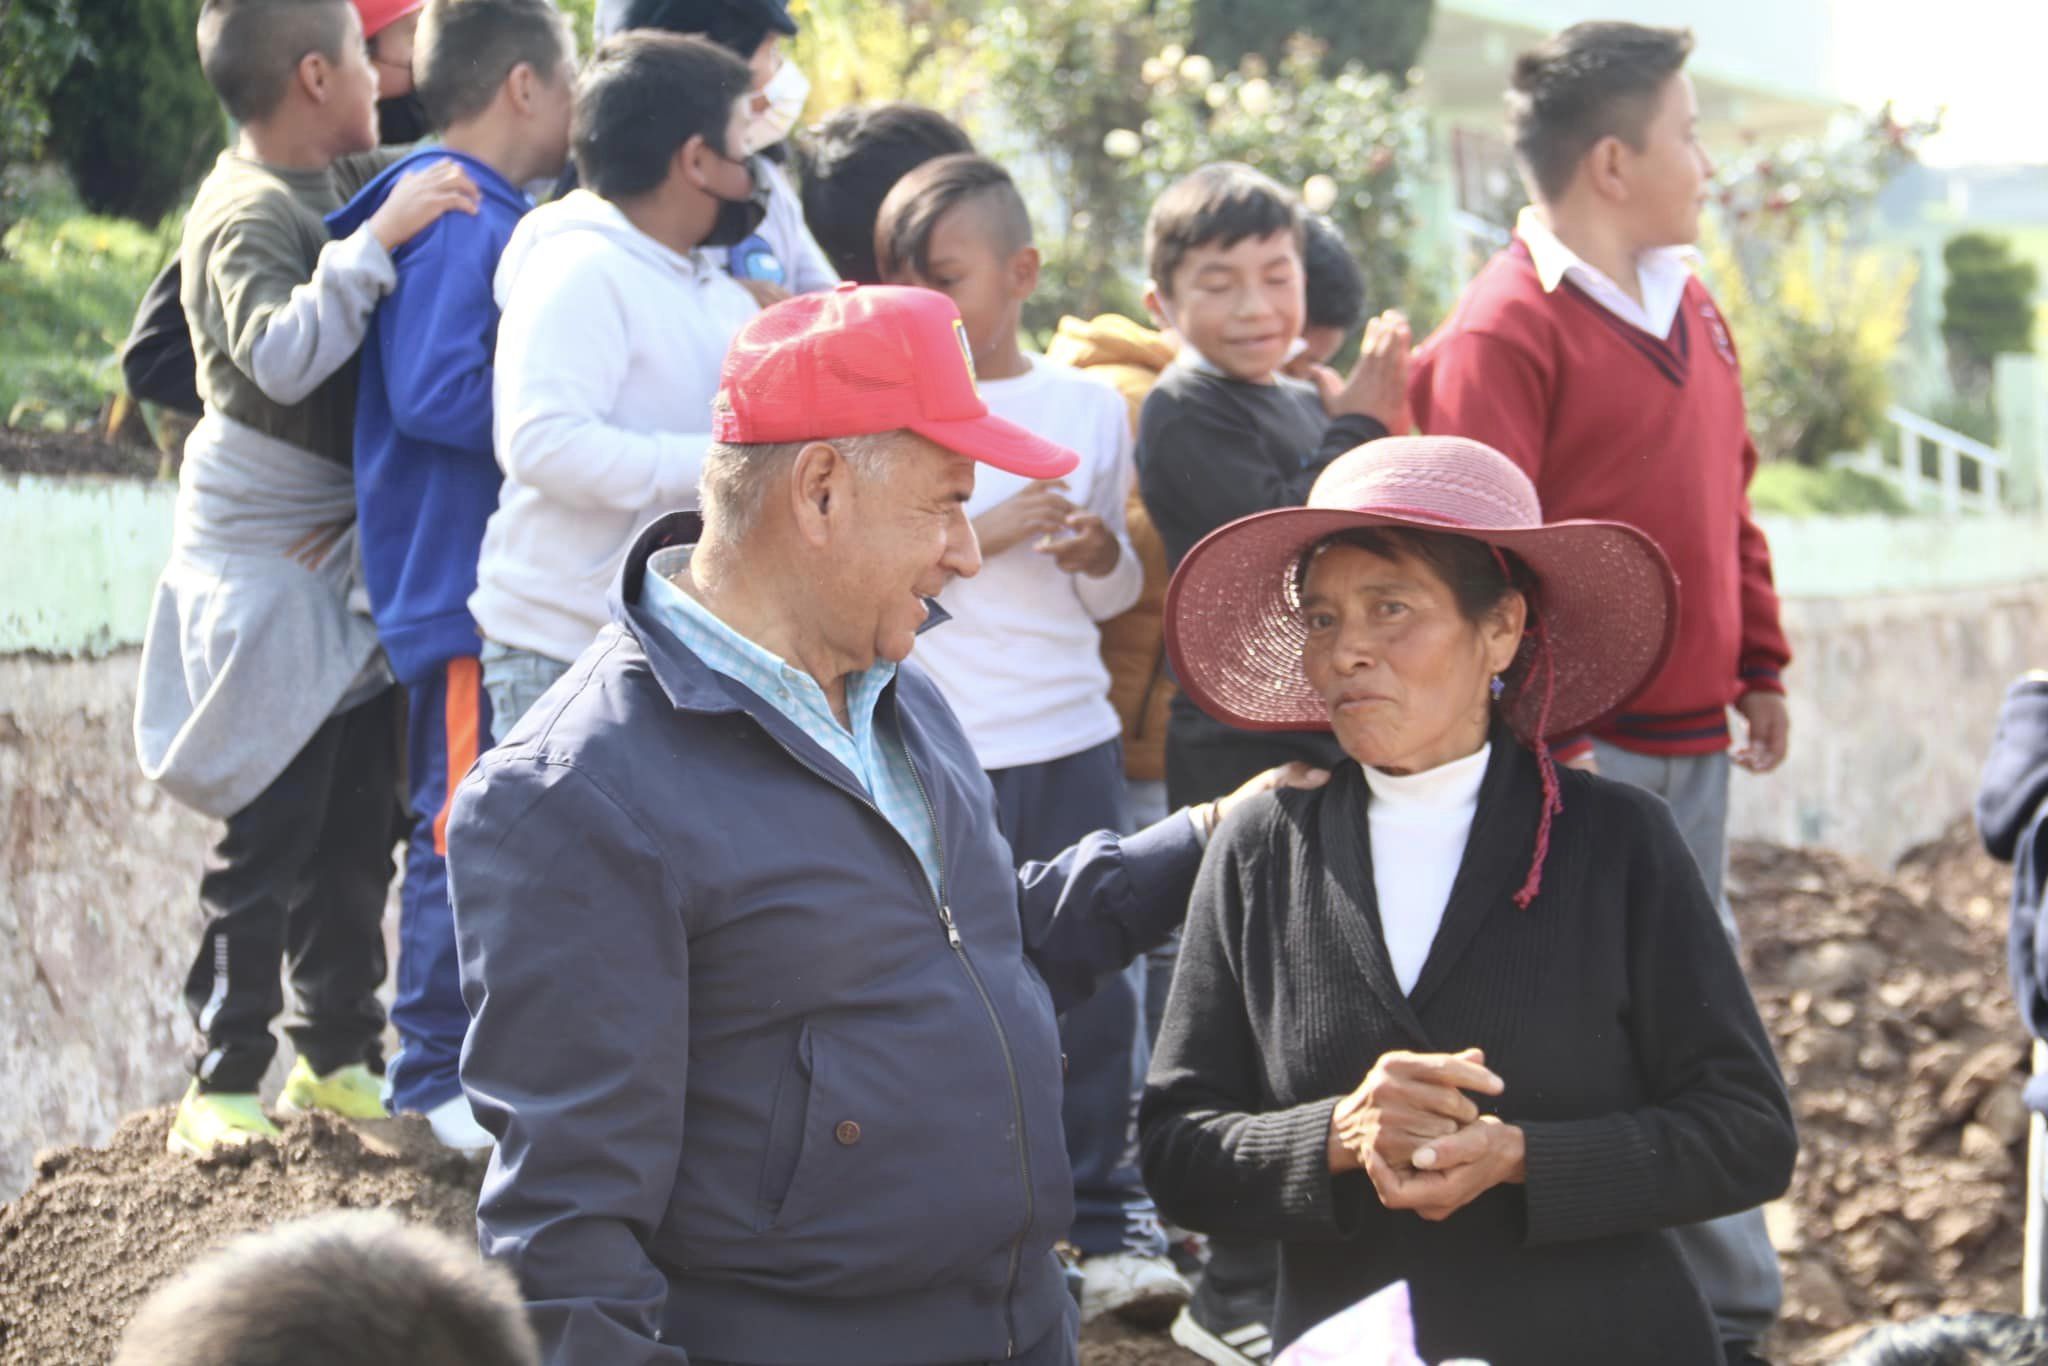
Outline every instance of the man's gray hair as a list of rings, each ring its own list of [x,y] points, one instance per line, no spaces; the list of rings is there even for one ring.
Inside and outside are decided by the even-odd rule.
[[[706,522],[730,537],[745,537],[758,522],[769,493],[790,470],[798,454],[807,446],[821,441],[834,447],[865,480],[884,475],[889,454],[906,433],[889,432],[781,443],[747,445],[713,442],[707,449],[701,476],[700,502]]]

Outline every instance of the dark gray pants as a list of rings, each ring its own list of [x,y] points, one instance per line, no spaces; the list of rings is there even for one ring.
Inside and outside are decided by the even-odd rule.
[[[1783,1292],[1779,1263],[1760,1209],[1674,1230],[1725,1341],[1756,1342],[1773,1325],[1782,1306]],[[1639,755],[1596,740],[1596,756],[1601,774],[1657,793],[1666,800],[1693,855],[1733,945],[1739,936],[1725,890],[1728,861],[1727,822],[1731,760],[1727,753],[1672,758]]]

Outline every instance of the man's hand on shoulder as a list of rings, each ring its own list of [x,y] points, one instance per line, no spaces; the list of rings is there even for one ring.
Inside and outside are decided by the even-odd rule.
[[[1206,839],[1237,805],[1254,796],[1282,788],[1313,789],[1325,785],[1331,776],[1328,770],[1315,767],[1303,761],[1292,761],[1257,775],[1228,795],[1190,810]]]

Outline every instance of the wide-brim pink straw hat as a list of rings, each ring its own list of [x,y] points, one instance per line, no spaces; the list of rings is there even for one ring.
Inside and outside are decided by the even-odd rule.
[[[1459,437],[1380,438],[1340,456],[1318,478],[1304,506],[1254,514],[1221,527],[1191,548],[1170,582],[1165,606],[1167,647],[1179,684],[1197,706],[1232,727],[1255,731],[1331,729],[1325,702],[1306,680],[1302,658],[1305,633],[1296,576],[1304,553],[1333,534],[1364,528],[1400,528],[1465,535],[1518,556],[1539,581],[1536,603],[1553,671],[1546,725],[1541,682],[1515,689],[1503,702],[1509,724],[1527,741],[1549,740],[1583,733],[1628,704],[1669,655],[1677,623],[1677,582],[1663,553],[1646,534],[1625,524],[1601,521],[1544,522],[1534,485],[1513,462],[1489,446]]]

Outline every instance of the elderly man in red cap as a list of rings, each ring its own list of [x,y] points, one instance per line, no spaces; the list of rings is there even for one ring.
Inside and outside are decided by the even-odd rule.
[[[515,1270],[549,1363],[889,1366],[1007,1361],[1059,1366],[1077,1359],[1076,1314],[1052,1245],[1072,1217],[1055,1013],[1179,924],[1207,835],[1227,806],[1279,776],[1130,836],[1094,835],[1052,861],[1015,871],[976,755],[934,685],[906,660],[946,582],[978,572],[980,553],[964,510],[979,462],[1036,479],[1064,475],[1075,456],[987,413],[954,305],[930,290],[844,287],[770,308],[739,334],[724,368],[698,514],[676,513],[647,528],[625,562],[609,628],[461,787],[448,833],[469,1029],[461,1075],[478,1117],[498,1140],[478,1209],[483,1252]]]

